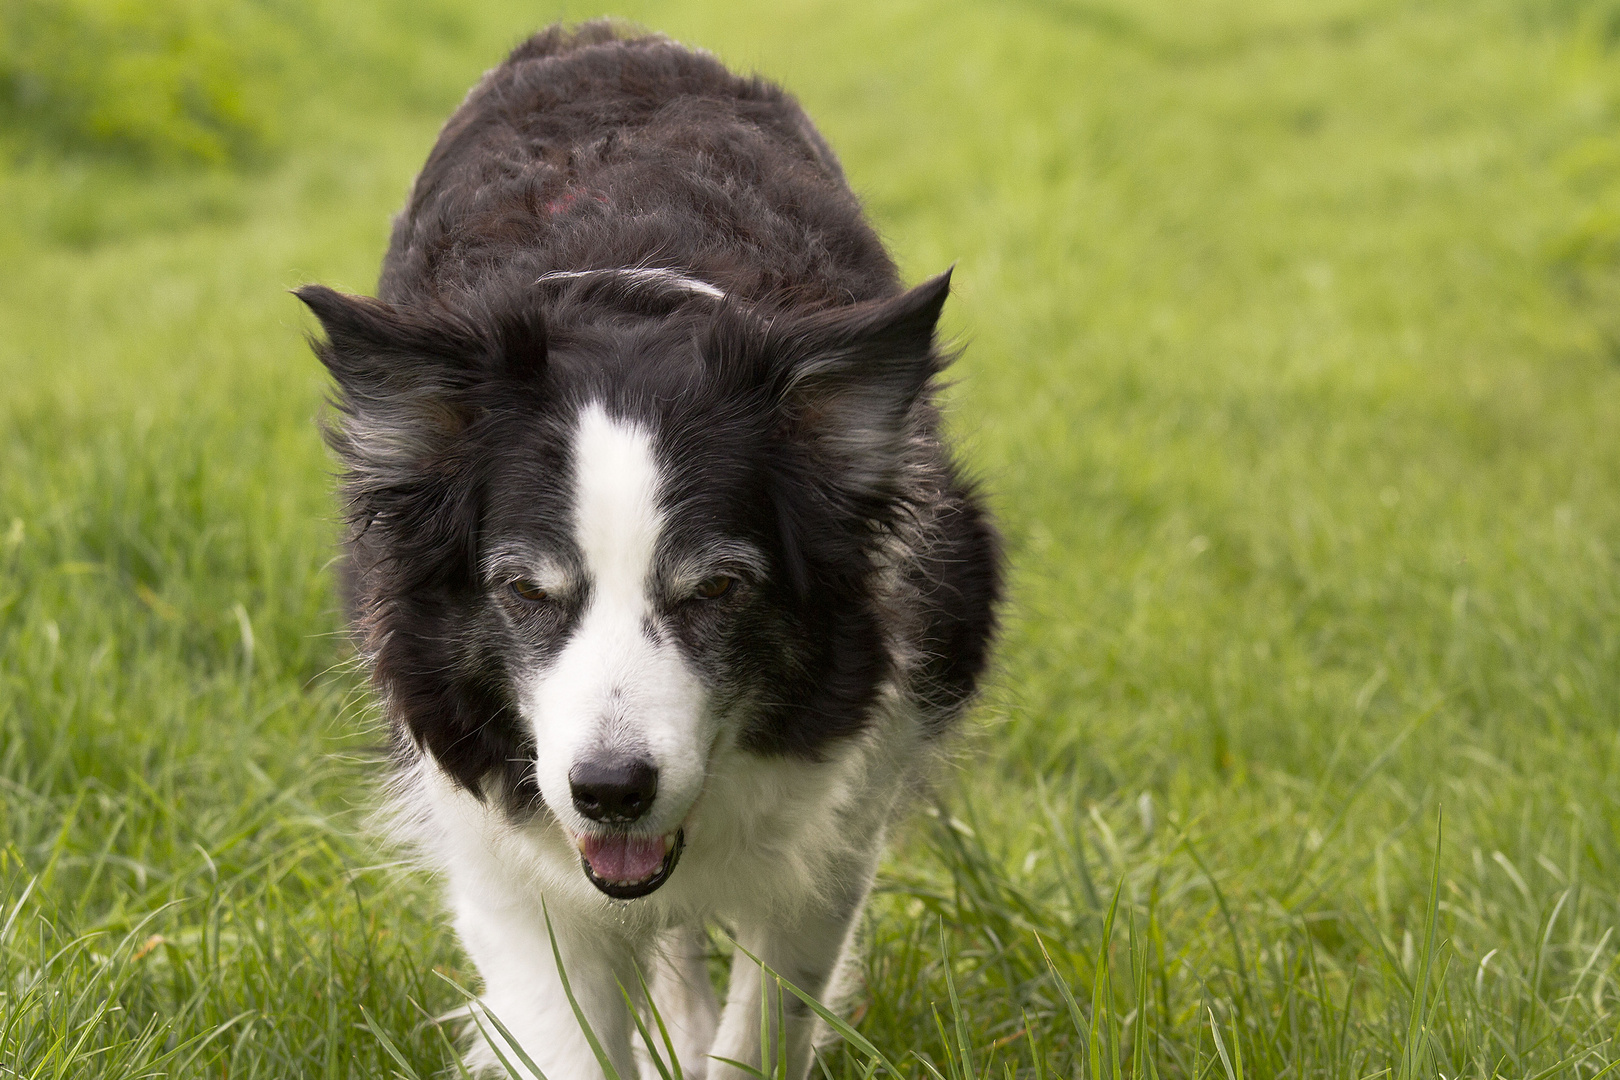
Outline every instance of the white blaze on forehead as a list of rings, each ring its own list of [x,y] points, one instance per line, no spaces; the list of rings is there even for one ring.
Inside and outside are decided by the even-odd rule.
[[[650,835],[668,833],[680,824],[700,791],[713,730],[703,687],[674,640],[651,638],[643,629],[656,607],[652,594],[654,558],[665,517],[659,506],[660,476],[648,427],[612,415],[595,402],[580,411],[573,446],[574,537],[588,582],[587,598],[574,631],[552,662],[534,673],[522,705],[538,745],[534,772],[546,804],[576,833],[595,828],[572,808],[570,773],[576,762],[630,755],[646,760],[658,771],[658,793],[652,809],[637,827]]]
[[[644,596],[663,519],[658,503],[659,476],[648,432],[630,422],[610,417],[600,403],[592,403],[580,413],[575,442],[575,537],[596,591],[619,604]]]

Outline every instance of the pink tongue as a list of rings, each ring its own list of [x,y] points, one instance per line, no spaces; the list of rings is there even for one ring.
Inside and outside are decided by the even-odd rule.
[[[651,877],[660,867],[665,855],[664,837],[621,836],[585,837],[583,853],[593,872],[600,879],[615,882],[639,882]]]

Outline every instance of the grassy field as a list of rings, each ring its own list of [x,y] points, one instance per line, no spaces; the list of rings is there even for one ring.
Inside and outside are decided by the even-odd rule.
[[[996,681],[947,775],[894,846],[864,933],[865,985],[848,1015],[885,1060],[845,1047],[824,1062],[831,1077],[1504,1077],[1596,1080],[1620,1053],[1620,4],[1556,0],[1006,0],[953,6],[808,1],[748,7],[671,1],[616,10],[786,81],[822,124],[911,280],[958,263],[949,325],[968,345],[952,396],[954,427],[992,493],[1013,552],[1014,592]],[[316,433],[326,386],[288,287],[313,280],[369,291],[393,212],[442,119],[476,76],[529,28],[598,11],[521,3],[214,4],[118,5],[2,0],[0,132],[0,489],[0,1077],[430,1077],[452,1067],[451,1030],[433,1021],[474,985],[424,881],[363,835],[378,737],[335,612],[330,464]]]

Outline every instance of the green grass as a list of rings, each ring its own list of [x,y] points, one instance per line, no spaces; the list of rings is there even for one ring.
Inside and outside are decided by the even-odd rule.
[[[849,172],[912,280],[958,262],[949,326],[969,344],[952,394],[954,424],[1001,515],[1015,564],[1000,670],[950,770],[894,845],[862,941],[866,981],[847,1013],[856,1031],[907,1077],[1595,1077],[1620,1057],[1620,5],[1575,0],[1005,0],[952,7],[811,2],[745,7],[631,2],[621,12],[785,80],[841,149]],[[432,887],[362,832],[376,769],[374,716],[338,631],[329,463],[314,423],[326,387],[287,289],[310,279],[367,291],[389,218],[441,121],[478,73],[540,22],[595,13],[502,2],[360,5],[300,30],[296,4],[243,4],[281,61],[246,68],[225,88],[262,119],[251,153],[233,154],[230,127],[178,113],[175,131],[103,137],[65,94],[26,113],[0,111],[0,1076],[429,1077],[452,1065],[446,1029],[430,1021],[476,985],[438,912]],[[224,138],[217,153],[185,150],[189,122]],[[827,1062],[833,1077],[869,1076],[858,1049]]]

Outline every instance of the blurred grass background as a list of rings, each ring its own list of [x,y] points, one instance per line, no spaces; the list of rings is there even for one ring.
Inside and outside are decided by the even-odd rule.
[[[1620,584],[1620,4],[1607,0],[999,0],[970,6],[809,0],[762,7],[638,0],[613,11],[784,81],[818,118],[911,280],[959,262],[949,324],[969,344],[952,394],[954,427],[992,493],[1013,550],[1014,592],[997,680],[937,798],[897,842],[865,932],[866,983],[851,1006],[857,1028],[909,1076],[1490,1076],[1594,1078],[1615,1061],[1620,985]],[[377,736],[342,639],[329,570],[335,532],[329,464],[315,430],[326,386],[287,288],[312,279],[369,292],[392,214],[442,121],[479,73],[538,25],[602,13],[587,5],[316,0],[0,0],[0,914],[0,1071],[31,1077],[434,1075],[454,1058],[438,1016],[471,981],[425,883],[362,836]],[[832,1076],[864,1076],[863,1054],[839,1050],[825,1064]]]

